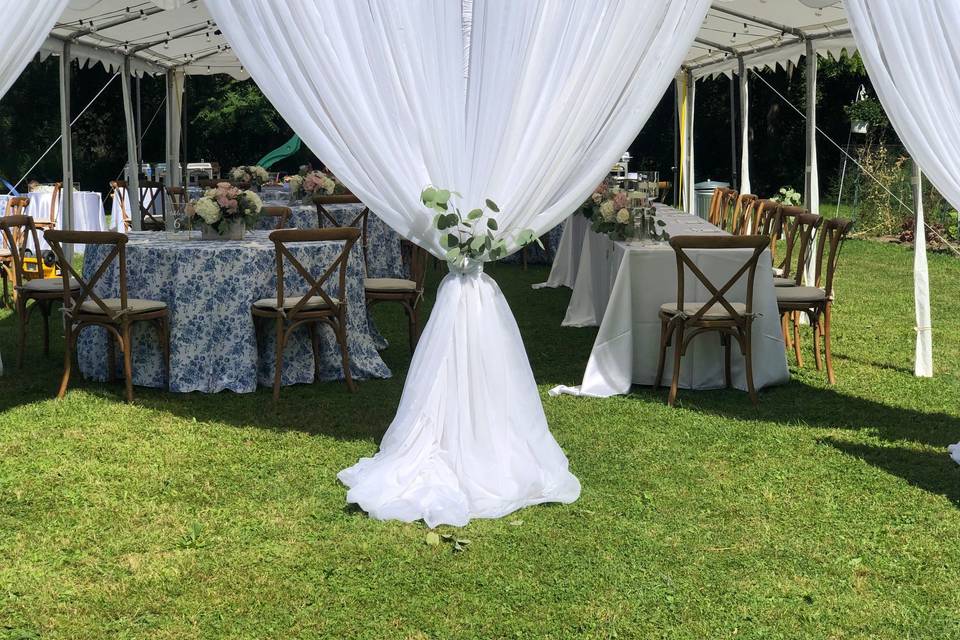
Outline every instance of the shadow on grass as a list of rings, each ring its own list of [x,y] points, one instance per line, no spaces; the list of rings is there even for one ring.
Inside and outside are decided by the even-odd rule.
[[[908,448],[875,446],[845,442],[829,438],[818,439],[818,443],[830,446],[848,455],[856,457],[871,465],[891,474],[902,478],[910,484],[930,493],[944,496],[956,506],[960,508],[960,467],[945,453],[912,450]]]

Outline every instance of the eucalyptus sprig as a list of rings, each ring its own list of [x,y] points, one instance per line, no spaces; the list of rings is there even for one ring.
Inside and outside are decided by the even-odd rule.
[[[472,209],[464,215],[451,201],[452,196],[463,197],[459,193],[444,189],[439,189],[431,186],[422,191],[421,200],[424,205],[436,212],[432,226],[442,233],[440,244],[445,251],[448,262],[458,262],[466,259],[479,260],[497,260],[507,255],[507,242],[504,238],[495,236],[494,232],[500,229],[494,214],[501,212],[496,203],[489,198],[485,199],[484,207]],[[524,229],[519,232],[516,238],[518,245],[522,247],[535,242],[543,248],[542,244],[532,229]]]

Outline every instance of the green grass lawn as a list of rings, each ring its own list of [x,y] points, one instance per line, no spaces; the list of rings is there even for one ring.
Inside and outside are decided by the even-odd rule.
[[[398,402],[409,357],[400,310],[378,306],[375,318],[392,345],[384,354],[396,377],[363,383],[355,396],[336,383],[286,388],[275,411],[267,389],[251,395],[171,395],[139,388],[135,406],[122,403],[122,385],[77,383],[63,402],[53,401],[63,350],[58,340],[49,359],[32,356],[21,375],[12,370],[16,324],[6,311],[0,320],[0,348],[8,363],[0,388],[0,638],[540,638],[960,638],[960,471],[944,450],[960,433],[960,260],[931,254],[936,378],[923,380],[912,377],[914,334],[910,252],[902,247],[851,240],[841,262],[834,338],[838,384],[831,388],[809,362],[788,385],[762,392],[758,410],[741,391],[681,392],[678,409],[665,407],[665,394],[637,388],[631,396],[599,400],[545,395],[551,385],[579,383],[596,330],[560,328],[568,290],[531,291],[528,284],[545,279],[546,268],[492,267],[518,318],[552,430],[584,487],[576,504],[532,507],[500,520],[474,522],[462,529],[439,528],[471,541],[464,552],[426,544],[424,525],[374,521],[344,503],[345,491],[334,474],[375,450]]]

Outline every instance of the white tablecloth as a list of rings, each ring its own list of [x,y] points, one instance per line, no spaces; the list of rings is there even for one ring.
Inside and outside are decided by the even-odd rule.
[[[585,234],[589,231],[590,223],[583,215],[574,214],[565,221],[560,242],[555,254],[553,263],[547,282],[532,285],[534,289],[547,287],[556,288],[561,286],[573,289],[576,281]]]
[[[97,192],[81,191],[74,191],[73,196],[73,229],[85,231],[102,231],[107,229],[101,194]],[[37,221],[49,221],[52,192],[34,192],[26,194],[30,199],[30,204],[26,212]],[[62,229],[63,221],[62,200],[59,206],[56,228]],[[5,210],[8,196],[4,195],[0,197],[0,211]],[[42,249],[47,249],[47,244],[41,235]],[[83,247],[78,247],[79,252]]]
[[[549,392],[599,397],[628,393],[632,384],[652,385],[656,374],[661,326],[658,314],[661,303],[674,302],[676,295],[676,257],[668,243],[614,243],[598,235],[608,243],[606,247],[596,238],[590,247],[602,252],[603,259],[594,263],[595,277],[590,283],[591,298],[584,294],[583,299],[592,303],[595,312],[602,307],[600,328],[589,359],[582,384],[578,387],[559,386]],[[754,320],[752,333],[754,381],[757,388],[786,382],[789,378],[772,274],[770,253],[765,251],[760,257],[754,288],[754,311],[760,315]],[[723,350],[716,332],[700,335],[693,340],[681,362],[680,387],[707,390],[724,387]],[[695,262],[718,285],[726,282],[742,265],[750,251],[689,251]],[[698,218],[662,209],[670,235],[719,232]],[[685,295],[688,302],[707,301],[711,295],[687,269]],[[743,359],[735,345],[732,349],[733,385],[739,389],[746,389]],[[746,276],[728,292],[728,300],[739,301],[745,300]],[[668,382],[672,375],[672,346],[668,351],[663,380]],[[605,276],[612,284],[609,289],[599,290]],[[577,279],[577,289],[581,288],[582,272]]]

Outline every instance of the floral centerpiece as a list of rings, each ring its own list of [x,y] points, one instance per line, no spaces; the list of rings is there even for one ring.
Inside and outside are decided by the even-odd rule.
[[[266,169],[260,166],[239,166],[230,170],[230,181],[250,184],[258,188],[270,180],[270,176]]]
[[[593,210],[589,218],[594,232],[608,235],[612,241],[622,241],[636,238],[645,239],[665,239],[669,237],[663,229],[665,222],[656,217],[656,209],[638,192],[629,193],[623,190],[597,189],[588,201]]]
[[[497,260],[507,255],[507,241],[502,237],[496,237],[494,233],[499,227],[494,215],[500,211],[495,202],[486,198],[484,208],[475,208],[464,215],[461,210],[450,202],[452,196],[460,194],[444,189],[428,187],[421,194],[421,200],[424,205],[436,212],[432,226],[442,233],[440,245],[446,252],[446,257],[450,271],[460,273],[472,273],[482,271],[482,262]],[[516,241],[520,247],[533,243],[542,245],[532,229],[524,229],[517,234]]]
[[[595,189],[591,195],[580,207],[576,212],[591,221],[597,213],[602,202],[608,198],[610,193],[613,188],[611,184],[608,180],[603,180]]]
[[[289,186],[291,201],[308,200],[320,195],[332,195],[337,193],[338,181],[330,175],[321,171],[314,170],[308,165],[302,165],[297,175],[286,176],[285,180]]]
[[[219,182],[217,187],[206,191],[204,196],[190,203],[187,208],[187,219],[191,227],[201,225],[203,239],[239,240],[243,238],[244,230],[255,226],[260,214],[262,202],[259,196],[251,190],[241,190],[226,182]]]

